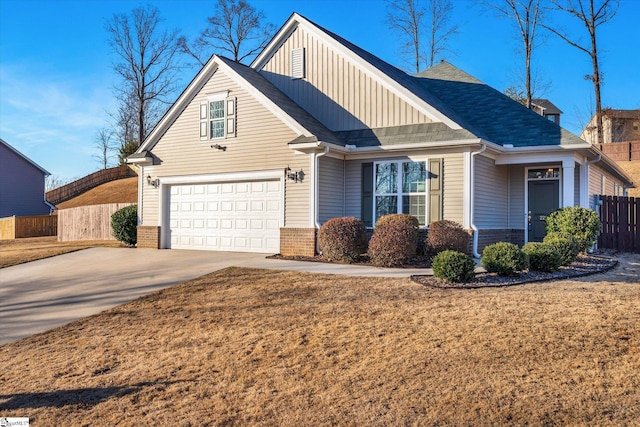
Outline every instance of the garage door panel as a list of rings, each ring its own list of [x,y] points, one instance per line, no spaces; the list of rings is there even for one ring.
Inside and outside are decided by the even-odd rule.
[[[167,240],[171,248],[261,252],[277,252],[279,248],[279,233],[283,208],[280,181],[255,181],[247,182],[185,185],[175,185],[170,188],[169,205],[169,235]]]

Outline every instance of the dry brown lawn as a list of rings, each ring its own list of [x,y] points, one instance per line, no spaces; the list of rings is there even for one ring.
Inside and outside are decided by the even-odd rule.
[[[623,257],[623,263],[610,272],[577,280],[471,290],[431,289],[403,279],[379,279],[234,268],[219,271],[57,329],[0,347],[0,416],[29,416],[33,425],[422,425],[639,425],[640,417],[640,255]]]
[[[137,203],[137,177],[131,177],[108,182],[98,186],[72,199],[59,203],[56,207],[60,209],[99,204],[120,203]]]
[[[25,238],[10,240],[0,240],[0,268],[11,266],[80,250],[97,246],[102,246],[117,247],[122,246],[118,241],[84,241],[58,242],[55,235],[50,237]]]

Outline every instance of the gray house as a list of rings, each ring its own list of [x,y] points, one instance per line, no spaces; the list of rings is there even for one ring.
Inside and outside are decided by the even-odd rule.
[[[597,194],[610,194],[633,185],[628,176],[598,149],[445,61],[413,77],[295,12],[249,67],[216,55],[211,58],[128,162],[140,165],[138,247],[217,250],[312,255],[316,248],[316,232],[324,222],[334,217],[355,216],[371,228],[382,215],[405,212],[416,216],[423,227],[443,218],[457,222],[473,234],[473,254],[478,254],[486,245],[502,240],[520,244],[544,238],[544,218],[555,209],[567,206],[596,207]]]
[[[17,216],[45,215],[50,213],[52,207],[45,201],[45,179],[50,173],[0,138],[0,217]]]

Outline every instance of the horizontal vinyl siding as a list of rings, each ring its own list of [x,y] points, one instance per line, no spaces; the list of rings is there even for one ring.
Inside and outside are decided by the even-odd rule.
[[[153,177],[161,177],[270,170],[283,169],[289,166],[294,170],[309,172],[308,155],[296,155],[288,148],[287,143],[296,137],[295,133],[249,94],[242,90],[219,69],[210,80],[171,126],[152,150],[153,155],[157,158],[156,165],[145,167],[144,173]],[[229,96],[237,97],[237,136],[232,138],[201,141],[199,135],[199,112],[200,102],[205,101],[208,95],[229,90]],[[285,226],[294,227],[308,227],[309,180],[305,179],[302,183],[287,183],[285,205]],[[159,225],[158,206],[158,190],[148,187],[145,182],[143,186],[144,207],[143,216],[143,225]],[[226,151],[217,150],[210,147],[214,143],[227,147]]]
[[[277,87],[331,130],[345,130],[382,127],[431,122],[431,120],[378,83],[370,74],[345,58],[303,29],[297,28],[264,66],[261,73]],[[304,79],[291,79],[291,50],[304,47],[306,75]]]
[[[493,160],[489,158],[481,156],[476,156],[474,164],[475,169],[474,174],[475,183],[474,190],[474,214],[475,218],[474,223],[478,228],[495,229],[507,228],[509,208],[507,199],[508,191],[508,166],[496,166]]]
[[[463,200],[464,196],[463,167],[464,162],[462,153],[438,155],[434,154],[422,155],[413,155],[410,159],[414,161],[422,161],[431,158],[438,159],[436,158],[444,159],[443,168],[443,193],[444,201],[443,218],[461,223],[463,222]],[[373,161],[371,160],[351,160],[345,162],[345,216],[353,216],[361,219],[361,164]],[[376,159],[376,161],[386,161],[409,160],[409,157]]]
[[[574,206],[580,206],[580,190],[581,166],[578,164],[575,165],[574,174]]]
[[[523,229],[524,227],[526,217],[525,204],[525,171],[523,165],[513,165],[509,167],[510,178],[509,183],[510,198],[509,196],[509,222],[507,228],[516,229]]]
[[[319,158],[319,222],[321,224],[332,218],[344,216],[344,160],[331,158],[324,156]]]

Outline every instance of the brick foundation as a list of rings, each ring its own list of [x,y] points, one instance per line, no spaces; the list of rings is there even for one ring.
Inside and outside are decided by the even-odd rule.
[[[478,237],[478,252],[481,254],[484,248],[489,245],[499,242],[508,242],[522,246],[524,243],[524,230],[520,229],[480,229]]]
[[[298,255],[303,256],[315,256],[316,236],[316,229],[312,228],[280,228],[280,254],[288,256]]]
[[[137,247],[140,248],[159,249],[160,245],[160,232],[161,230],[159,226],[137,226]]]

